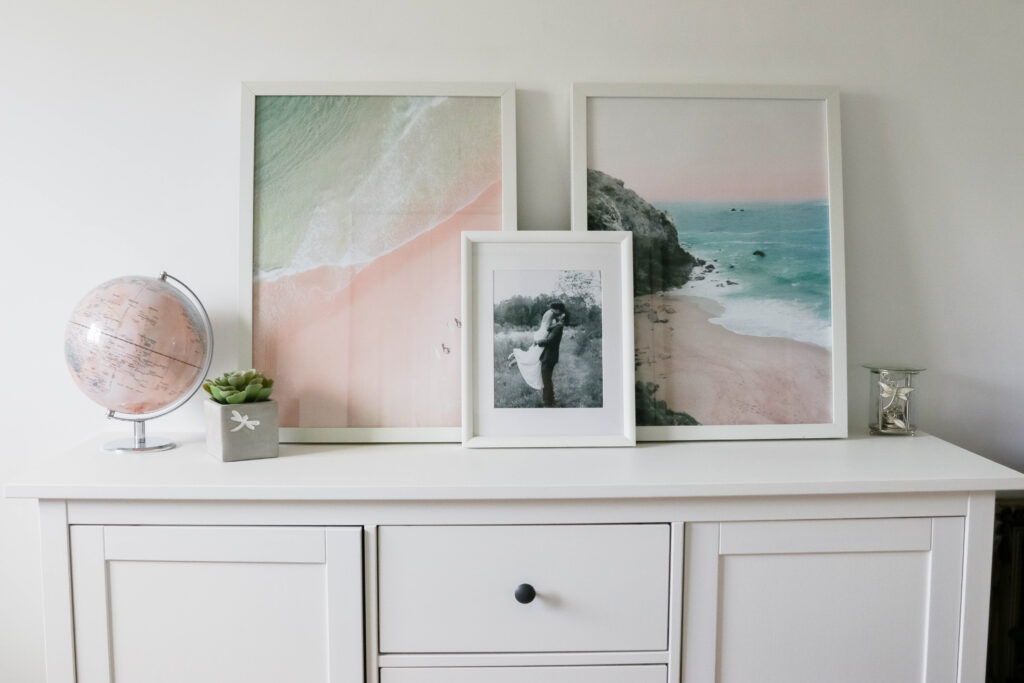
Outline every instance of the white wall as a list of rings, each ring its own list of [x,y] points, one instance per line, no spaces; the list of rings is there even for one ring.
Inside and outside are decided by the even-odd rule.
[[[572,81],[621,81],[834,84],[842,89],[845,188],[851,432],[866,429],[867,360],[894,359],[922,364],[919,423],[923,428],[1002,462],[1024,469],[1024,426],[1016,419],[1024,407],[1021,298],[1024,294],[1024,129],[1020,121],[1024,95],[1024,4],[1017,0],[817,0],[464,0],[274,0],[140,0],[0,0],[0,207],[4,380],[0,409],[7,441],[0,450],[0,483],[41,457],[106,427],[102,411],[78,394],[63,367],[62,338],[66,316],[79,297],[95,284],[119,274],[172,272],[196,289],[215,319],[218,347],[215,370],[235,365],[240,80],[482,80],[518,82],[519,224],[527,229],[569,226],[568,92]],[[43,681],[35,505],[0,500],[0,680],[16,683]],[[201,428],[200,412],[194,404],[152,425],[152,432]]]

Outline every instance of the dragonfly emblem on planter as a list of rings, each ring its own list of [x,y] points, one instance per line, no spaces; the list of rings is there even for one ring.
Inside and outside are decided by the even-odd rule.
[[[247,415],[242,415],[236,410],[232,410],[232,415],[230,419],[233,421],[239,422],[239,425],[229,431],[236,432],[243,428],[247,428],[254,431],[256,426],[260,424],[260,420],[249,420]]]

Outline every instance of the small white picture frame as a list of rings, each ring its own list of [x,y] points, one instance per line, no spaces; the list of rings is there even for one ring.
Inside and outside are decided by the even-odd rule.
[[[579,232],[555,230],[547,231],[499,232],[462,232],[462,407],[462,444],[467,447],[629,447],[636,443],[633,350],[632,235],[627,232]]]

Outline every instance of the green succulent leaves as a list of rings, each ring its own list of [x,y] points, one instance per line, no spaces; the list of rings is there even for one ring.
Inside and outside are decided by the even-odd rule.
[[[214,401],[223,404],[235,404],[259,402],[268,400],[271,394],[273,386],[273,381],[254,369],[244,371],[224,373],[222,376],[204,380],[203,387]]]

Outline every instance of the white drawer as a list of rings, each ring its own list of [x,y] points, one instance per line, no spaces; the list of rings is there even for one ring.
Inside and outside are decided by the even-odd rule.
[[[381,670],[381,683],[667,683],[667,668],[663,665],[636,665],[632,666],[572,666],[550,667],[517,667],[425,668],[386,668]]]
[[[381,527],[379,540],[380,648],[382,653],[437,653],[619,651],[665,650],[667,646],[670,533],[666,524],[620,525]],[[516,590],[522,584],[533,586],[537,597],[524,605],[517,600]]]

